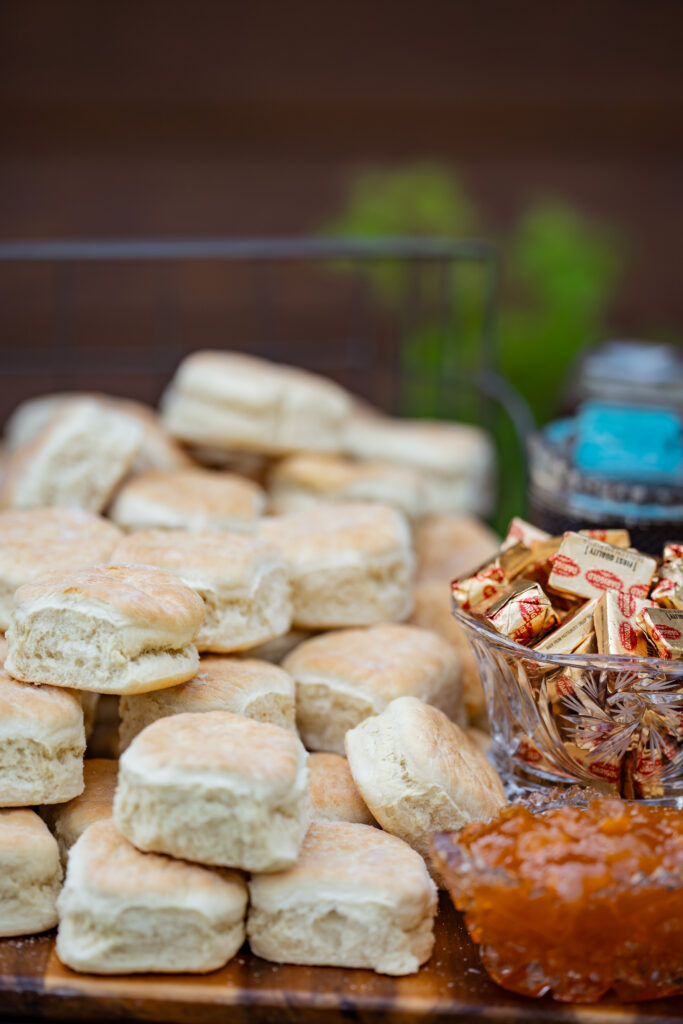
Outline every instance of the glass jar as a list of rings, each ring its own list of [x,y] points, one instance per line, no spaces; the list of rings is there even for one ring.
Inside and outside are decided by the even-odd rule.
[[[573,420],[563,420],[549,425],[529,438],[529,496],[530,518],[533,523],[553,535],[558,535],[567,530],[580,530],[586,528],[624,527],[630,531],[632,545],[642,551],[659,556],[665,543],[683,536],[683,484],[674,480],[654,482],[615,479],[586,473],[577,468],[572,462]]]

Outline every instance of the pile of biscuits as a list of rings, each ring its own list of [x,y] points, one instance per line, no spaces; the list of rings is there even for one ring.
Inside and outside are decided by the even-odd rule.
[[[342,388],[308,373],[229,353],[197,353],[183,361],[162,402],[161,416],[139,404],[99,395],[49,396],[22,404],[10,420],[0,498],[0,629],[5,630],[0,680],[0,936],[27,935],[58,925],[57,954],[73,970],[96,973],[203,972],[223,966],[247,940],[254,954],[275,962],[371,968],[390,975],[412,973],[431,956],[439,877],[430,857],[430,835],[494,816],[506,800],[500,780],[483,752],[487,742],[478,677],[448,616],[448,581],[492,554],[497,539],[471,515],[490,501],[491,447],[484,435],[469,426],[397,422],[355,407]],[[117,744],[101,750],[113,701],[117,707]]]

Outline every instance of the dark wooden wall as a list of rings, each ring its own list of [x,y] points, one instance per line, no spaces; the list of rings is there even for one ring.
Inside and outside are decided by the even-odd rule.
[[[299,234],[311,231],[341,208],[350,174],[367,163],[397,164],[416,159],[440,160],[457,170],[482,206],[492,233],[512,222],[530,196],[563,195],[590,214],[619,224],[629,241],[629,270],[612,314],[614,329],[634,333],[660,328],[683,332],[683,290],[680,285],[683,159],[683,5],[677,0],[576,0],[569,4],[535,0],[422,0],[418,3],[308,0],[232,2],[133,0],[4,0],[0,5],[0,234],[5,238],[156,234]],[[19,306],[0,342],[4,347],[48,329],[39,308],[46,298],[27,281],[24,290],[6,286],[2,301]]]

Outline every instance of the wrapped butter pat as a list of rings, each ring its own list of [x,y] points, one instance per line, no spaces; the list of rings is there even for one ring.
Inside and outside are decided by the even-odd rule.
[[[548,582],[549,587],[563,593],[589,599],[602,596],[608,590],[622,591],[635,597],[646,597],[658,563],[654,558],[631,550],[618,547],[569,531],[564,536],[558,551],[551,557],[552,569]]]
[[[510,590],[486,610],[485,619],[502,635],[523,644],[529,644],[535,637],[540,637],[559,623],[559,618],[547,596],[539,584],[523,579],[517,582]]]

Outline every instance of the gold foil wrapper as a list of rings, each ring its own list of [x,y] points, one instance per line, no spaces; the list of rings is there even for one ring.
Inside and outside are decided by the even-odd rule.
[[[573,653],[584,654],[594,654],[598,653],[597,640],[594,629],[587,638],[580,644],[577,647]]]
[[[514,517],[509,524],[508,531],[503,543],[503,549],[507,549],[517,543],[521,543],[528,547],[532,547],[537,542],[550,539],[550,534],[518,517]]]
[[[500,551],[496,558],[479,567],[471,576],[453,581],[451,585],[452,599],[464,610],[472,610],[476,608],[480,613],[493,600],[501,596],[510,589],[509,585],[532,561],[531,549],[518,542],[506,549]]]
[[[672,559],[661,566],[651,592],[651,597],[659,604],[668,608],[683,609],[683,559]]]
[[[549,587],[562,593],[589,599],[602,596],[607,590],[621,591],[631,597],[646,598],[657,564],[654,558],[583,536],[577,533],[569,532],[564,535],[558,551],[551,559],[552,567],[548,583]]]
[[[615,785],[619,782],[621,775],[623,758],[618,755],[607,756],[603,755],[598,756],[587,747],[572,743],[566,743],[566,750],[583,768],[591,777],[597,781]]]
[[[663,551],[663,559],[664,563],[679,561],[683,563],[683,542],[671,541],[665,544]]]
[[[543,753],[538,744],[530,737],[523,737],[519,742],[515,752],[515,756],[522,760],[532,768],[538,770],[553,771],[556,767]]]
[[[548,591],[548,583],[552,567],[552,556],[557,553],[562,541],[562,537],[552,537],[547,540],[539,542],[532,547],[533,560],[531,565],[527,566],[524,571],[524,578],[539,584],[544,591]],[[555,592],[553,596],[553,603],[557,610],[565,617],[577,610],[583,599]]]
[[[566,620],[534,646],[534,650],[558,654],[572,653],[594,633],[593,615],[599,599],[595,598],[584,604]]]
[[[496,561],[482,567],[471,576],[463,579],[453,581],[451,585],[452,599],[464,610],[471,610],[476,606],[481,606],[495,599],[509,589],[509,583],[504,571]]]
[[[639,618],[648,639],[652,644],[660,657],[668,659],[683,659],[683,610],[658,607],[645,608]]]
[[[497,560],[504,572],[507,580],[511,582],[513,581],[524,572],[526,568],[532,564],[534,560],[534,556],[531,548],[522,543],[517,543],[499,553]]]
[[[544,681],[545,694],[549,703],[554,704],[576,694],[581,687],[583,673],[580,669],[572,667],[565,667],[547,676]]]
[[[544,565],[559,550],[563,537],[550,537],[546,540],[540,541],[532,545],[532,563],[537,566]],[[546,567],[550,572],[550,564]]]
[[[485,618],[500,634],[525,645],[530,643],[534,638],[540,637],[558,624],[559,619],[549,599],[539,584],[522,579],[517,582],[510,591],[489,607],[485,613]]]
[[[623,548],[629,548],[631,543],[629,531],[624,529],[588,529],[579,531],[580,535],[612,545]]]
[[[646,608],[654,603],[646,599],[634,598],[616,591],[607,591],[597,603],[594,618],[596,640],[599,653],[648,657],[647,639],[637,620],[638,615]]]

